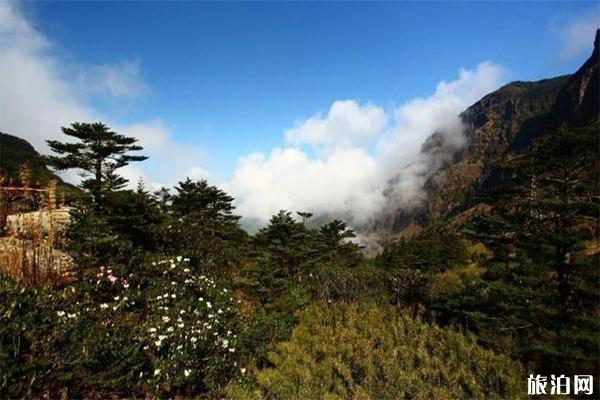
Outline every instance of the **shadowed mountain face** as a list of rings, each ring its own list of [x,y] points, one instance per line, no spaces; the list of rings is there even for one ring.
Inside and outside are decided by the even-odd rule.
[[[600,81],[599,77],[600,29],[596,34],[594,50],[592,55],[575,74],[532,82],[513,82],[486,96],[459,115],[465,127],[466,146],[457,151],[444,144],[444,135],[436,132],[427,139],[420,151],[424,154],[443,154],[441,165],[431,165],[424,184],[425,198],[421,205],[408,210],[391,205],[387,211],[374,225],[374,231],[383,236],[412,236],[427,226],[441,221],[459,210],[464,212],[478,205],[468,201],[480,186],[494,184],[494,163],[507,152],[527,148],[533,139],[554,132],[560,125],[585,126],[598,124],[600,112],[599,97]],[[395,185],[392,178],[390,186]]]
[[[41,156],[30,143],[23,139],[7,134],[0,132],[0,176],[7,181],[18,181],[21,170],[26,163],[31,172],[30,181],[33,184],[45,185],[49,180],[55,179],[59,182],[63,182],[60,178],[47,169],[45,162]]]

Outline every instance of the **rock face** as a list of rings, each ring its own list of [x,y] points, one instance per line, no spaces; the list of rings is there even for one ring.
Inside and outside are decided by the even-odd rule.
[[[583,65],[572,77],[560,93],[556,101],[554,108],[554,112],[557,117],[562,117],[563,121],[574,125],[586,125],[594,123],[598,121],[600,106],[600,79],[599,75],[600,71],[599,67],[600,61],[600,28],[596,33],[593,52],[591,56]]]
[[[493,174],[494,162],[506,152],[528,146],[533,139],[550,132],[563,124],[578,126],[598,123],[600,112],[599,95],[600,29],[596,34],[593,56],[574,74],[533,82],[513,82],[486,96],[463,112],[460,117],[465,127],[466,144],[463,148],[444,158],[442,165],[433,167],[426,177],[424,186],[426,197],[420,206],[409,209],[397,209],[390,212],[375,224],[375,229],[381,232],[382,236],[411,236],[430,224],[438,222],[465,204],[465,200],[477,190]],[[423,145],[421,153],[444,152],[439,133],[435,133]]]

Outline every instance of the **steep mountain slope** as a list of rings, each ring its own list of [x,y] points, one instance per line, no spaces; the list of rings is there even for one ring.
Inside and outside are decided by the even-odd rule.
[[[48,169],[41,155],[36,151],[32,145],[25,140],[11,135],[0,132],[0,176],[8,180],[19,181],[19,172],[24,164],[27,164],[31,172],[30,182],[34,185],[44,185],[50,180],[56,180],[60,183],[63,183],[62,179]]]
[[[600,113],[599,94],[600,82],[599,78],[600,30],[596,33],[593,54],[575,74],[532,82],[513,82],[486,96],[463,112],[460,117],[465,127],[466,146],[446,157],[442,166],[429,171],[424,183],[425,201],[413,209],[397,208],[375,223],[375,230],[383,236],[411,236],[429,225],[441,222],[460,212],[463,216],[475,213],[479,205],[472,199],[479,187],[493,185],[496,178],[494,164],[508,151],[522,149],[530,145],[532,139],[556,130],[560,125],[579,126],[597,125]],[[424,143],[421,152],[426,155],[448,151],[440,133],[436,132]]]

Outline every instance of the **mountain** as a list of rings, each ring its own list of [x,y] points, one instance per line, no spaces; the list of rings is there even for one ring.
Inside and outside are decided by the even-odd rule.
[[[553,132],[563,125],[575,127],[586,126],[598,126],[600,115],[599,93],[600,29],[595,37],[593,54],[575,74],[532,82],[513,82],[486,96],[460,114],[464,127],[466,145],[457,150],[445,142],[443,132],[435,132],[424,143],[421,150],[422,155],[429,156],[443,154],[441,165],[431,165],[424,179],[425,200],[412,208],[394,208],[376,222],[373,229],[382,237],[411,236],[432,225],[449,224],[453,218],[467,218],[474,213],[483,212],[482,205],[473,200],[477,192],[483,187],[493,186],[497,180],[496,165],[501,158],[509,152],[522,150],[531,145],[533,139]]]
[[[20,181],[20,172],[25,163],[30,170],[30,183],[34,186],[42,186],[46,184],[51,180],[56,180],[60,185],[72,187],[71,185],[64,183],[62,179],[48,169],[42,157],[34,148],[30,143],[23,139],[4,133],[0,132],[0,176],[9,182],[11,181],[16,182]]]

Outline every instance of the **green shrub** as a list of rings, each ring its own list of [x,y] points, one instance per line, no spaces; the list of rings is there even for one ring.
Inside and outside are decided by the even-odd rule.
[[[410,318],[391,307],[383,307],[370,303],[336,303],[329,305],[323,303],[311,306],[301,315],[300,322],[289,341],[279,344],[270,357],[273,367],[256,372],[256,386],[246,385],[244,380],[228,389],[231,398],[320,399],[401,399],[516,398],[520,396],[526,377],[520,365],[505,357],[479,347],[473,338]]]
[[[213,279],[195,272],[185,259],[176,256],[143,265],[128,273],[119,268],[101,268],[95,279],[60,289],[30,289],[6,280],[0,280],[0,398],[40,396],[45,393],[54,398],[67,389],[70,397],[136,396],[150,393],[165,396],[175,394],[217,394],[235,372],[238,357],[237,334],[238,329],[237,302],[228,290],[219,286]]]
[[[318,266],[313,272],[307,274],[306,279],[310,288],[312,298],[316,300],[333,301],[355,301],[361,299],[379,299],[383,301],[389,300],[390,296],[390,291],[387,284],[388,273],[382,269],[364,265],[359,267],[349,268],[345,266],[333,263]]]

